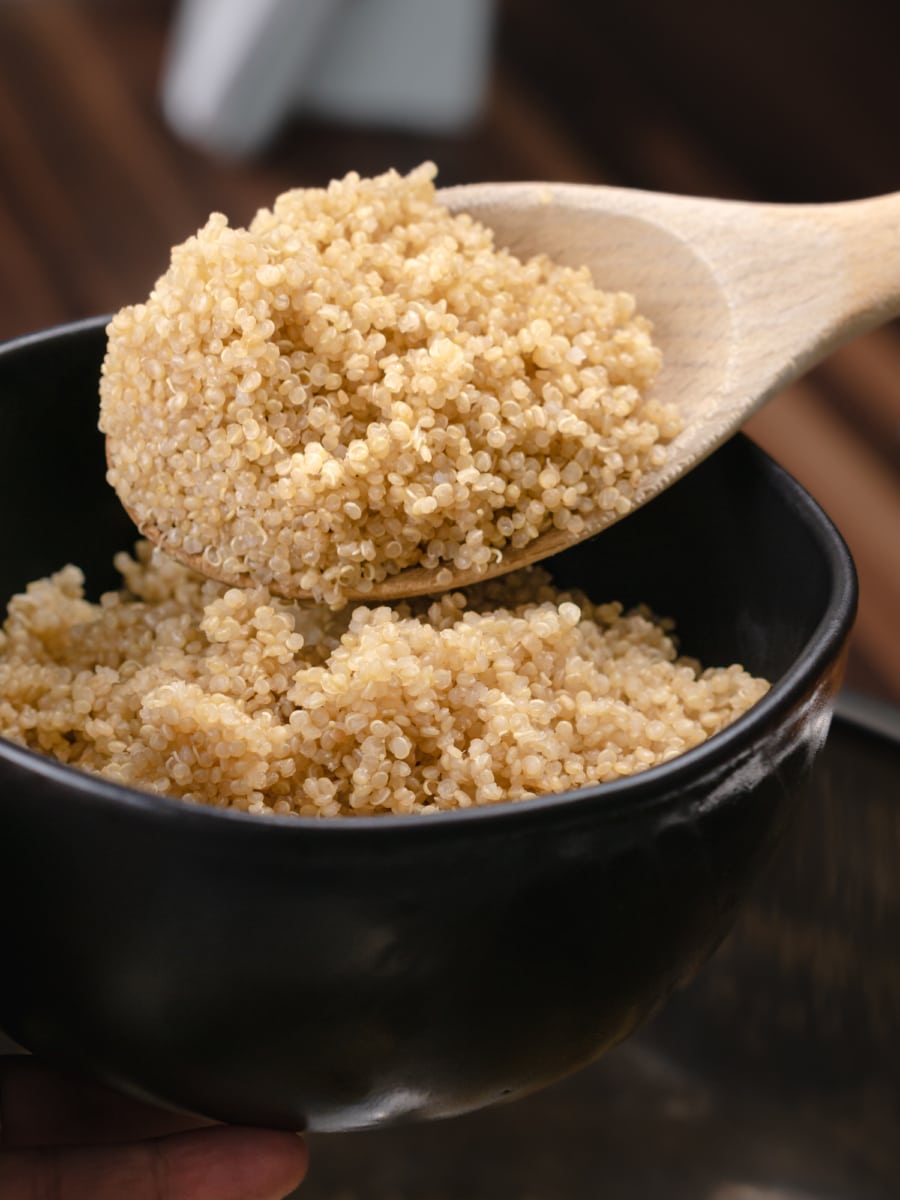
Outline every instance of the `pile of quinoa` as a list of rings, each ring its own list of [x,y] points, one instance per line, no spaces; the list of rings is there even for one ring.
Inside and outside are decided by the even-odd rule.
[[[450,584],[450,568],[482,574],[508,546],[519,549],[550,528],[578,533],[592,514],[626,514],[643,475],[665,463],[665,445],[679,430],[677,411],[648,397],[661,357],[631,295],[598,291],[588,270],[559,266],[542,256],[523,261],[494,245],[492,232],[465,214],[452,214],[436,199],[433,165],[427,162],[403,178],[393,171],[369,180],[352,173],[325,188],[288,191],[244,228],[232,228],[220,213],[172,253],[171,264],[145,303],[123,308],[110,323],[101,389],[101,427],[107,437],[109,479],[140,528],[177,558],[230,583],[262,585],[282,594],[309,594],[333,606],[410,566],[438,570],[437,589]]]
[[[279,600],[263,587],[237,589],[206,579],[141,542],[135,554],[116,557],[125,587],[93,604],[84,598],[82,573],[71,565],[12,599],[0,639],[0,735],[115,782],[197,803],[246,811],[311,816],[431,812],[552,793],[637,772],[676,756],[727,725],[764,694],[768,685],[737,666],[705,670],[677,653],[669,622],[557,590],[539,567],[432,599],[378,607],[346,607],[341,611]]]
[[[433,812],[556,793],[646,770],[693,747],[746,711],[769,687],[737,665],[709,670],[678,653],[670,621],[556,589],[546,571],[533,567],[467,589],[390,605],[346,604],[408,566],[434,570],[437,589],[451,583],[451,568],[476,576],[552,527],[579,535],[589,518],[626,514],[645,472],[662,467],[679,416],[648,395],[661,359],[630,295],[599,292],[589,274],[537,257],[524,262],[494,245],[492,233],[465,214],[452,215],[436,198],[431,163],[402,177],[395,172],[285,193],[243,230],[217,214],[180,247],[146,303],[125,308],[111,321],[101,383],[101,427],[107,436],[108,477],[128,510],[154,540],[116,558],[124,587],[91,603],[80,570],[70,565],[12,599],[0,637],[0,735],[118,783],[204,805],[303,816]],[[298,592],[315,596],[314,605],[280,598]]]

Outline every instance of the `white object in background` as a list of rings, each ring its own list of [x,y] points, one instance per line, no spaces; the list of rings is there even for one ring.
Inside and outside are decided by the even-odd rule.
[[[239,157],[263,147],[286,115],[299,109],[347,123],[377,125],[439,133],[453,132],[471,122],[481,109],[488,76],[494,0],[181,0],[173,28],[162,83],[162,103],[167,120],[182,137],[217,152]]]
[[[308,70],[322,34],[341,6],[339,0],[181,0],[170,36],[162,84],[162,107],[168,122],[181,137],[229,156],[247,155],[265,143],[294,102],[298,81]]]
[[[492,0],[350,0],[323,36],[320,54],[315,57],[308,80],[300,81],[298,97],[301,107],[350,122],[365,121],[438,132],[455,131],[472,121],[481,109],[489,71],[493,8]]]

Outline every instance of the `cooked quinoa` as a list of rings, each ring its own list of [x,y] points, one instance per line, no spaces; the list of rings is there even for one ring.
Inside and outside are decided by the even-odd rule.
[[[352,173],[322,189],[289,190],[243,228],[232,228],[220,213],[172,253],[171,264],[145,303],[124,308],[110,322],[101,389],[101,427],[107,436],[109,479],[140,527],[174,555],[230,583],[263,585],[285,595],[308,593],[333,606],[410,566],[438,570],[437,589],[450,584],[450,569],[484,573],[508,546],[520,548],[552,527],[577,534],[593,514],[624,515],[643,475],[665,462],[665,444],[680,429],[676,410],[647,396],[661,359],[631,295],[598,291],[588,270],[563,267],[542,256],[523,261],[495,246],[491,231],[465,214],[451,214],[436,198],[432,163],[402,177],[393,171],[369,180]]]
[[[667,761],[729,724],[765,693],[768,685],[737,666],[702,670],[695,661],[678,656],[669,623],[556,589],[543,569],[533,568],[434,599],[341,610],[277,600],[263,587],[240,590],[206,579],[141,542],[135,556],[116,557],[125,587],[93,604],[84,598],[82,573],[71,565],[12,599],[0,639],[0,735],[118,783],[206,805],[302,816],[429,812],[518,799],[618,778]]]

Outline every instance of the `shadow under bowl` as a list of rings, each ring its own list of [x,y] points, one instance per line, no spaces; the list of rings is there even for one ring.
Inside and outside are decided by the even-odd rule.
[[[775,844],[826,734],[856,599],[855,575],[847,549],[824,514],[796,483],[744,438],[737,438],[647,508],[549,564],[559,582],[579,585],[595,599],[642,603],[676,618],[683,650],[714,666],[738,661],[775,684],[765,698],[734,725],[678,759],[623,781],[513,804],[428,816],[343,819],[256,818],[142,794],[84,774],[0,739],[0,906],[4,965],[0,1025],[26,1048],[147,1098],[230,1122],[328,1130],[455,1114],[536,1089],[587,1063],[629,1034],[703,962],[727,931],[746,888]],[[0,601],[69,561],[84,566],[93,594],[116,585],[112,554],[133,544],[135,531],[105,480],[103,445],[97,426],[97,376],[106,344],[102,320],[38,333],[0,348]]]

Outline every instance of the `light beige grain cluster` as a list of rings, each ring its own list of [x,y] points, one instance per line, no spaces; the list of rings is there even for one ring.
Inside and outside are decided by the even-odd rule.
[[[93,604],[83,598],[81,572],[72,565],[13,599],[0,641],[0,734],[114,781],[199,803],[256,812],[326,816],[433,811],[512,800],[618,778],[670,759],[728,724],[763,695],[768,685],[737,666],[701,671],[694,661],[679,659],[668,629],[644,610],[624,615],[619,604],[594,605],[582,595],[559,593],[538,567],[430,601],[342,610],[280,602],[263,589],[229,589],[168,560],[144,542],[136,556],[116,559],[127,587]]]
[[[561,268],[542,256],[523,262],[493,244],[491,231],[465,215],[453,215],[436,201],[431,163],[402,178],[394,171],[370,180],[352,174],[323,188],[289,191],[243,229],[214,214],[198,234],[173,250],[170,267],[145,303],[125,308],[111,320],[101,388],[101,426],[107,435],[109,479],[140,525],[176,556],[203,557],[203,570],[233,582],[261,584],[288,594],[308,592],[333,605],[408,566],[485,570],[507,545],[520,548],[551,527],[578,532],[591,512],[625,513],[642,476],[665,461],[665,444],[680,428],[676,411],[646,396],[661,360],[631,295],[599,292],[586,269]]]

